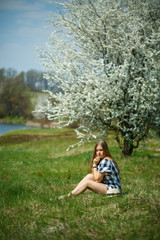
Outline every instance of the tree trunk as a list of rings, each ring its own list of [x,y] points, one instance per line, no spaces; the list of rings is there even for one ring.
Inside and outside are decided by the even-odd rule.
[[[122,155],[126,157],[130,157],[133,151],[133,143],[132,145],[129,141],[125,140],[124,141],[122,148]]]

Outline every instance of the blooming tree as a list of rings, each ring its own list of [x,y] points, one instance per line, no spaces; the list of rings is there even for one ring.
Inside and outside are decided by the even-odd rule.
[[[46,106],[39,110],[46,114],[50,120],[56,119],[61,126],[66,126],[75,122],[79,123],[76,131],[79,138],[88,140],[93,137],[105,137],[109,129],[115,131],[115,137],[124,155],[131,155],[133,149],[138,147],[140,141],[144,139],[152,126],[160,123],[160,90],[159,69],[160,65],[159,61],[160,57],[160,5],[158,0],[145,0],[141,1],[133,0],[69,0],[65,2],[59,3],[60,7],[59,14],[53,16],[50,21],[53,25],[54,30],[50,38],[50,42],[47,46],[47,50],[39,49],[40,56],[44,67],[46,71],[45,77],[50,83],[55,82],[61,87],[62,91],[55,94],[49,91],[49,98]]]

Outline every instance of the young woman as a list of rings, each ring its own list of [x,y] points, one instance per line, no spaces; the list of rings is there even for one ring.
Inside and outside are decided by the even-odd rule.
[[[112,157],[108,148],[107,142],[103,141],[99,141],[95,146],[92,159],[90,170],[90,174],[86,175],[79,183],[75,189],[70,193],[66,196],[76,195],[75,196],[80,194],[84,192],[88,189],[100,194],[107,195],[120,194],[121,192],[121,187],[119,174],[119,170],[118,166],[116,162]],[[65,196],[60,196],[59,199],[63,198]]]

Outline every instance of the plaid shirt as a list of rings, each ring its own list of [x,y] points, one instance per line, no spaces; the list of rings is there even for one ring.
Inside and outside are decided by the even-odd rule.
[[[119,189],[121,192],[121,187],[119,173],[113,161],[109,159],[106,158],[101,160],[98,166],[98,171],[101,173],[105,173],[104,177],[103,178],[102,183],[106,184],[107,188],[107,190],[112,189]]]

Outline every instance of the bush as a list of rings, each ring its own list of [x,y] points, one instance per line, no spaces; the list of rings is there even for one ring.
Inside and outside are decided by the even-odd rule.
[[[7,116],[15,116],[20,117],[29,118],[32,116],[31,113],[32,109],[29,92],[25,88],[24,82],[22,76],[23,75],[20,75],[14,78],[4,78],[6,79],[2,82],[0,90],[0,118],[3,118]]]

